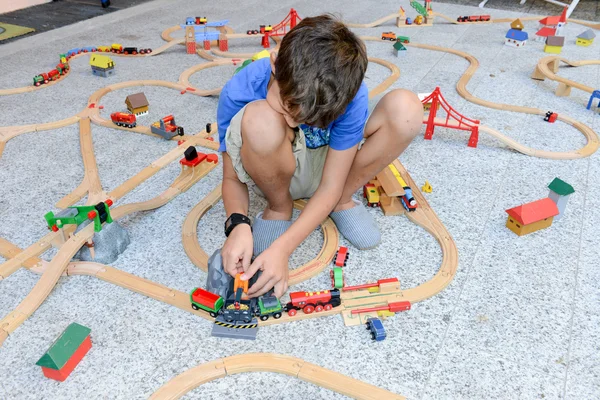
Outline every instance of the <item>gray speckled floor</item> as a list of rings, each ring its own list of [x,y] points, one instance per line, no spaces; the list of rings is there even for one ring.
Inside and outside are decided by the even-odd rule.
[[[419,137],[400,158],[418,184],[430,180],[434,191],[426,197],[458,244],[460,264],[454,282],[438,295],[385,322],[389,337],[384,342],[372,343],[362,327],[346,328],[338,316],[260,329],[256,342],[211,339],[210,324],[188,313],[88,276],[63,277],[46,301],[0,348],[0,399],[144,399],[171,378],[193,366],[219,357],[248,352],[272,352],[292,355],[415,399],[592,399],[600,397],[600,275],[597,256],[600,239],[600,155],[573,161],[540,160],[514,152],[483,134],[478,149],[467,148],[467,134],[438,128],[431,142]],[[55,65],[57,54],[77,46],[122,42],[155,48],[161,45],[160,32],[192,15],[205,15],[214,20],[228,18],[236,32],[281,19],[294,6],[302,17],[334,10],[350,21],[368,22],[393,12],[401,5],[411,14],[407,1],[350,2],[292,1],[205,2],[160,0],[0,46],[0,88],[28,85],[32,76]],[[0,162],[0,236],[24,248],[46,233],[42,215],[79,184],[83,174],[76,126],[26,134],[9,141]],[[567,114],[599,130],[600,117],[585,108],[588,95],[575,89],[569,98],[554,97],[555,83],[533,81],[529,77],[538,59],[544,56],[540,42],[519,50],[502,46],[505,25],[455,26],[441,22],[430,29],[396,29],[392,24],[372,29],[357,29],[358,34],[376,34],[388,30],[410,35],[413,41],[457,48],[475,55],[482,64],[467,88],[476,96],[494,101],[539,107]],[[565,124],[547,124],[539,117],[488,109],[467,102],[455,92],[455,84],[469,63],[452,55],[410,48],[407,58],[394,58],[389,45],[368,43],[368,54],[397,62],[402,77],[393,85],[424,93],[439,85],[448,101],[461,112],[505,133],[531,147],[555,150],[577,149],[585,143],[581,134]],[[219,169],[159,210],[131,215],[122,221],[133,241],[114,267],[183,291],[202,284],[206,276],[187,259],[181,244],[181,226],[188,211],[220,182]],[[176,47],[160,56],[144,59],[117,59],[117,75],[107,79],[91,77],[85,56],[75,61],[69,78],[57,85],[34,93],[0,97],[0,126],[45,122],[67,117],[84,108],[89,94],[106,84],[134,79],[176,79],[181,71],[201,61]],[[371,210],[385,233],[382,245],[371,251],[352,250],[346,278],[349,285],[396,275],[405,287],[414,287],[435,275],[442,257],[435,239],[403,217],[384,218],[378,210]],[[176,145],[155,138],[94,126],[93,137],[103,188],[109,191]],[[329,391],[289,377],[268,373],[254,373],[224,378],[193,390],[186,399],[270,399],[343,398]],[[557,175],[576,187],[564,218],[549,229],[519,238],[505,228],[505,209],[546,196],[548,183]],[[73,320],[91,328],[94,347],[65,383],[45,380],[35,362],[62,330]],[[143,124],[171,113],[190,133],[215,120],[217,99],[187,96],[162,88],[145,87],[151,110]],[[27,295],[38,277],[22,269],[0,283],[0,316],[6,315]],[[209,253],[222,244],[223,207],[220,203],[205,215],[199,227],[200,242]],[[123,203],[150,199],[165,189],[179,171],[174,163],[126,196]],[[584,28],[568,24],[564,57],[575,60],[600,58],[600,44],[585,48],[574,46],[574,37]],[[560,75],[600,88],[600,66],[561,69]],[[297,266],[315,256],[323,236],[316,230],[294,254],[290,265]],[[192,77],[192,84],[207,88],[224,84],[232,69],[206,70]],[[122,108],[125,96],[138,88],[110,92],[102,101],[105,114]],[[451,16],[481,13],[477,8],[435,3],[435,10]],[[370,66],[365,80],[371,89],[389,73],[383,67]],[[297,289],[327,288],[330,279],[325,273],[299,285]],[[255,47],[233,43],[230,51],[259,51],[258,40]],[[519,16],[514,12],[492,10],[493,17]],[[251,209],[255,214],[263,204],[253,197]],[[536,24],[528,23],[525,29],[532,35]]]

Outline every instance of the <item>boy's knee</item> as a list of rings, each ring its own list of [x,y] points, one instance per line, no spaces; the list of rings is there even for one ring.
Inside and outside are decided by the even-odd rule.
[[[262,100],[251,103],[247,106],[242,119],[241,128],[243,147],[246,147],[254,153],[261,155],[270,154],[280,149],[286,139],[287,133],[287,125],[283,116],[272,109],[266,101]]]
[[[380,100],[381,107],[385,115],[385,119],[386,123],[390,124],[390,132],[399,137],[402,141],[411,140],[419,134],[422,125],[424,112],[423,106],[417,95],[409,90],[401,89],[397,89],[389,92]]]

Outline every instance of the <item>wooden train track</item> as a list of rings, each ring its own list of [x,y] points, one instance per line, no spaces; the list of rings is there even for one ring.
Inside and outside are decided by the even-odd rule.
[[[404,397],[339,373],[321,367],[298,358],[285,355],[266,353],[252,353],[228,357],[209,362],[190,369],[172,379],[156,391],[149,399],[154,400],[172,400],[177,399],[199,386],[203,384],[223,377],[245,372],[271,372],[288,375],[350,397],[363,400],[402,400]]]
[[[572,87],[573,87],[591,94],[596,89],[581,83],[561,77],[557,73],[561,62],[571,67],[575,67],[600,64],[600,60],[591,60],[571,61],[559,56],[548,56],[539,60],[533,73],[531,78],[538,80],[542,80],[549,79],[558,82],[559,84],[555,92],[556,96],[569,96]]]

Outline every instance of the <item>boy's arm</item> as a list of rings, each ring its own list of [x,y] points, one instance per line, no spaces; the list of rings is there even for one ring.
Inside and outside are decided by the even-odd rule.
[[[271,246],[255,259],[249,269],[245,269],[245,278],[251,278],[259,269],[263,270],[263,274],[249,290],[248,295],[258,296],[275,287],[275,296],[280,298],[287,289],[288,269],[288,260],[291,254],[314,229],[326,218],[336,205],[341,197],[351,166],[356,154],[358,145],[349,149],[340,151],[329,148],[327,155],[320,184],[317,190],[298,218],[285,233],[274,242]]]
[[[250,265],[253,249],[253,240],[250,226],[246,224],[240,224],[235,227],[227,238],[221,252],[224,270],[232,276],[241,272]],[[249,202],[249,198],[247,185],[239,181],[231,160],[227,153],[223,151],[222,155],[223,161],[223,171],[222,196],[227,218],[233,213],[248,215]]]

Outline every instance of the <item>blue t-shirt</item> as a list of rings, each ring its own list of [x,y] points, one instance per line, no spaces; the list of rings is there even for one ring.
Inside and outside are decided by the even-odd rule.
[[[217,112],[218,129],[220,144],[219,151],[226,151],[225,134],[232,118],[247,104],[255,100],[266,99],[268,83],[271,75],[270,58],[262,58],[251,63],[241,70],[228,81],[221,91]],[[368,115],[368,89],[363,81],[355,97],[350,103],[343,114],[325,128],[312,127],[301,123],[300,127],[305,134],[307,148],[316,148],[327,145],[336,150],[345,150],[358,144],[363,139],[363,131]]]

